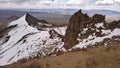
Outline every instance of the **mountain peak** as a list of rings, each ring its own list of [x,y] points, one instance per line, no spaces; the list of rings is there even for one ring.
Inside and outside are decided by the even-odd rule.
[[[82,30],[84,18],[84,15],[80,9],[78,12],[77,12],[73,15],[72,16],[70,19],[69,24],[66,31],[65,38],[65,46],[63,46],[67,49],[71,48],[72,46],[76,45],[77,41],[76,41],[78,37],[79,31],[80,33],[80,27]]]
[[[28,13],[24,14],[27,16],[33,16]]]
[[[27,21],[29,25],[36,26],[38,25],[38,21],[40,21],[38,19],[29,14],[26,14],[25,20]]]
[[[45,28],[50,27],[53,25],[51,24],[45,20],[40,20],[29,14],[25,14],[25,15],[14,21],[9,24],[9,26],[14,25],[18,25],[19,26],[24,25],[28,25],[33,27],[37,27],[36,28],[41,30],[41,29]]]
[[[5,29],[1,31],[0,36],[0,61],[3,61],[1,62],[0,62],[0,66],[3,65],[12,64],[10,63],[17,62],[19,60],[21,60],[25,58],[28,58],[33,57],[33,58],[37,56],[42,57],[48,56],[48,55],[50,56],[56,54],[59,49],[60,51],[63,45],[62,39],[60,38],[64,37],[56,32],[61,32],[60,29],[56,28],[54,28],[55,30],[49,30],[53,28],[51,28],[50,27],[47,31],[47,29],[43,31],[43,28],[40,29],[42,29],[41,31],[37,29],[40,26],[45,26],[45,25],[47,26],[48,24],[41,23],[41,22],[29,14],[25,14],[25,15],[21,17],[17,20],[14,21],[9,24],[9,26],[5,27]],[[39,23],[34,29],[33,23]],[[58,31],[55,31],[56,29]],[[31,25],[33,26],[30,26]]]
[[[26,14],[26,18],[25,19],[28,23],[29,25],[33,26],[37,26],[38,29],[42,27],[44,28],[45,27],[50,27],[52,25],[50,23],[45,20],[40,20],[29,14]]]
[[[21,26],[22,25],[27,25],[28,24],[25,19],[26,18],[26,14],[24,15],[18,19],[10,23],[8,26],[15,25]]]

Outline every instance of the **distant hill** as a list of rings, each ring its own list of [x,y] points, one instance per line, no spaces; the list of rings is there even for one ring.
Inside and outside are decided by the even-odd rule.
[[[106,15],[120,15],[120,12],[109,10],[83,10],[83,12],[87,13],[92,15],[96,13]]]
[[[61,15],[71,15],[75,12],[79,10],[75,9],[30,9],[26,10],[22,9],[16,10],[18,9],[14,10],[16,9],[12,10],[4,10],[0,9],[0,15],[1,17],[5,17],[11,15],[15,15],[22,16],[26,13],[35,14],[43,14],[41,15],[45,14],[49,14],[48,15],[52,14]],[[91,15],[95,14],[96,13],[102,14],[105,15],[120,15],[120,12],[109,10],[83,10],[83,13],[87,13]]]
[[[60,24],[64,24],[68,23],[69,20],[72,14],[75,14],[73,13],[79,10],[77,9],[27,9],[23,10],[25,9],[14,10],[16,9],[12,10],[2,10],[1,8],[0,13],[0,18],[2,18],[16,15],[16,16],[20,17],[27,13],[28,13],[39,19],[44,19],[50,22]],[[114,20],[118,20],[120,17],[120,12],[109,10],[83,10],[83,13],[88,13],[89,16],[91,16],[96,13],[106,15],[106,19],[109,23],[110,22]]]

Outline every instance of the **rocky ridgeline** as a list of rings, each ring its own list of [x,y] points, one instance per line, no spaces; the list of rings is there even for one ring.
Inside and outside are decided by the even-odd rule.
[[[40,20],[36,18],[29,14],[26,14],[26,20],[30,26],[36,27],[38,30],[42,30],[44,28],[49,28],[53,26],[53,25],[48,22],[45,20]]]
[[[103,37],[108,35],[109,31],[111,31],[111,32],[116,28],[120,28],[120,20],[118,21],[114,21],[110,23],[106,23],[105,19],[105,15],[97,14],[93,15],[93,17],[89,17],[87,14],[83,14],[81,10],[80,10],[73,15],[72,16],[69,21],[68,28],[67,26],[65,37],[65,41],[64,39],[65,45],[63,46],[67,49],[68,49],[72,48],[75,44],[76,45],[84,39],[87,39],[90,35],[92,36],[99,37]],[[120,39],[120,37],[117,36],[116,38]],[[86,42],[90,42],[88,41],[90,40],[86,41]],[[91,40],[94,39],[93,37]],[[106,42],[108,40],[107,38]]]
[[[44,20],[38,20],[38,19],[34,17],[29,14],[25,14],[25,15],[14,21],[13,21],[9,24],[2,30],[0,30],[0,61],[4,61],[2,62],[0,62],[0,66],[3,65],[11,64],[11,63],[19,61],[17,60],[25,59],[29,58],[42,57],[40,58],[48,56],[56,55],[56,54],[58,51],[63,49],[63,43],[61,38],[63,38],[63,36],[59,34],[63,34],[65,33],[60,31],[62,30],[59,30],[59,28],[52,27],[52,24],[51,24]],[[63,27],[62,29],[64,29]]]

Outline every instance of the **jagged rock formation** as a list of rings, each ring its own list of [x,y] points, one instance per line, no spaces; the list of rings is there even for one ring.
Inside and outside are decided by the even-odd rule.
[[[52,28],[49,32],[51,40],[52,39],[53,39],[57,37],[62,38],[60,39],[64,40],[64,36],[60,34],[53,29]]]
[[[114,21],[108,24],[107,23],[107,28],[112,30],[117,27],[118,28],[120,28],[120,20],[116,21]]]
[[[71,17],[71,18],[69,22],[69,24],[66,31],[65,38],[65,43],[64,47],[67,49],[69,49],[70,48],[78,43],[77,39],[78,37],[79,32],[80,34],[80,29],[84,28],[83,27],[83,25],[84,21],[83,23],[84,19],[84,15],[81,11],[81,10],[77,12]]]
[[[107,38],[109,38],[109,39],[113,37],[115,35],[115,36],[119,36],[120,34],[119,34],[115,33],[113,36],[112,33],[118,31],[118,33],[119,33],[120,29],[116,29],[119,28],[120,28],[120,21],[115,21],[111,23],[106,23],[105,20],[105,15],[97,14],[93,15],[93,17],[89,17],[87,14],[83,14],[80,9],[79,11],[74,14],[71,18],[69,22],[69,24],[66,31],[65,38],[65,42],[64,47],[67,49],[69,49],[73,47],[74,49],[74,47],[78,47],[82,48],[87,46],[88,45],[95,45],[95,44],[103,41]],[[76,45],[78,46],[75,46]]]

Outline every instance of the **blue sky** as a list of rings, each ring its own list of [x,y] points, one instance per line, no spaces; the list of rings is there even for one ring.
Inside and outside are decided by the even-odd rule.
[[[59,9],[57,8],[70,9],[100,9],[113,10],[120,11],[120,0],[0,0],[0,9],[57,9],[55,8]]]

